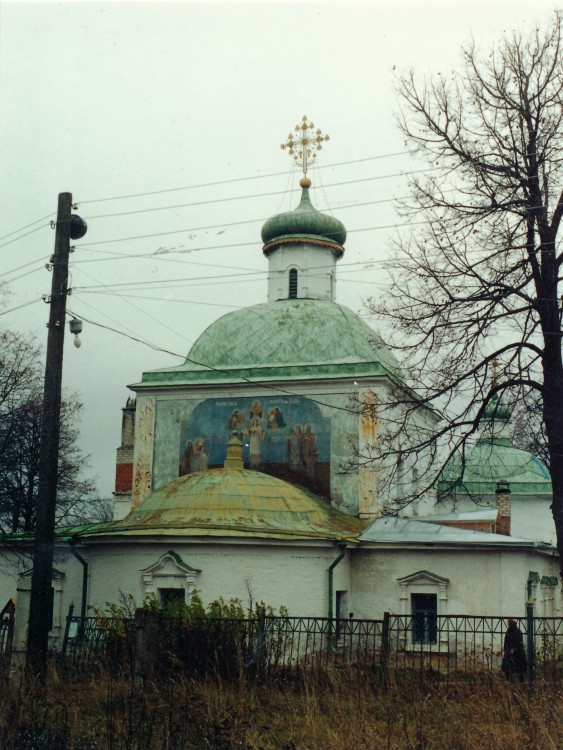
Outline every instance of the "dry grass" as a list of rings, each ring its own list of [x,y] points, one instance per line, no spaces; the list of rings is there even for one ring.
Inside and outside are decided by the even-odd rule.
[[[66,678],[54,672],[44,687],[29,681],[19,685],[15,679],[0,688],[0,750],[281,750],[438,750],[560,750],[563,746],[563,692],[537,684],[531,692],[527,687],[500,681],[488,685],[451,687],[391,686],[385,695],[366,681],[327,675],[320,683],[307,680],[299,686],[255,684],[230,685],[217,680],[195,681],[179,676],[136,688],[131,680],[104,673],[88,678]]]

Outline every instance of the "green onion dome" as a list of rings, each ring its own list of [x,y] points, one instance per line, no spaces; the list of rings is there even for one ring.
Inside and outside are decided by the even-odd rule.
[[[442,472],[438,484],[439,493],[448,495],[452,493],[459,497],[464,495],[474,497],[494,494],[499,480],[508,481],[512,494],[525,495],[550,495],[552,490],[549,472],[541,461],[527,451],[515,447],[509,437],[493,437],[487,438],[480,438],[475,445],[467,449],[464,459],[456,457],[449,461]]]
[[[497,394],[495,394],[491,399],[485,408],[481,422],[484,423],[488,422],[500,425],[508,423],[512,415],[512,410],[506,405],[502,404]]]
[[[346,240],[346,231],[344,225],[338,219],[320,212],[315,209],[311,202],[308,187],[303,187],[300,203],[297,208],[292,211],[279,214],[267,220],[262,229],[262,239],[264,243],[264,251],[266,255],[275,245],[290,241],[296,242],[306,240],[326,245],[333,245],[340,255],[344,252],[342,247]]]

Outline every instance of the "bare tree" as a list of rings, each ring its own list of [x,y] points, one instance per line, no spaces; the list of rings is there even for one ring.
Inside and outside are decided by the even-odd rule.
[[[34,530],[36,517],[43,386],[40,351],[13,332],[3,331],[0,335],[0,533],[29,532]],[[92,482],[82,476],[86,461],[78,446],[78,434],[76,423],[82,406],[74,395],[63,400],[61,408],[61,439],[60,443],[57,518],[58,525],[70,525],[88,520],[90,516],[90,501],[94,488]]]
[[[407,421],[422,403],[436,407],[445,417],[435,434],[421,437],[410,450],[433,449],[436,439],[448,445],[445,458],[462,451],[467,439],[474,434],[487,405],[502,396],[503,403],[513,405],[526,396],[540,398],[553,488],[553,513],[560,555],[563,561],[563,368],[561,346],[561,319],[559,230],[563,213],[563,82],[561,14],[556,13],[544,31],[537,27],[527,35],[516,32],[503,38],[494,48],[483,52],[473,43],[462,50],[462,70],[421,82],[413,72],[402,75],[398,81],[401,109],[398,120],[408,144],[428,166],[412,184],[411,198],[402,205],[405,218],[417,223],[410,235],[397,238],[391,295],[373,308],[391,320],[395,345],[405,350],[409,377],[418,397],[400,391]]]
[[[550,457],[543,419],[542,402],[539,394],[533,391],[520,403],[516,407],[511,421],[513,442],[518,447],[529,452],[541,460],[544,465],[549,469],[550,465]]]

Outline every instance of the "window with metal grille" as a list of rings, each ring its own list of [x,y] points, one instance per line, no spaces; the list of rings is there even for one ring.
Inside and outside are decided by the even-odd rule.
[[[437,594],[411,594],[412,620],[412,635],[413,643],[422,644],[435,644],[437,641]]]
[[[289,270],[289,295],[288,295],[290,299],[297,298],[298,280],[298,274],[297,269],[293,268]]]

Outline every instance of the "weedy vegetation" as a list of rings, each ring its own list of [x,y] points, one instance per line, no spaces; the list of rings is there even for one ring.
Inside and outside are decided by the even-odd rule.
[[[429,688],[418,681],[389,685],[385,693],[365,675],[359,679],[345,673],[324,673],[319,680],[310,675],[298,684],[249,681],[242,676],[231,682],[211,675],[196,679],[180,673],[141,684],[129,673],[116,675],[114,670],[96,670],[95,676],[67,675],[53,668],[45,684],[16,674],[5,681],[0,692],[0,747],[4,750],[268,750],[357,750],[377,748],[388,750],[501,750],[559,750],[563,745],[563,692],[537,683],[532,689],[500,679],[491,683]]]

